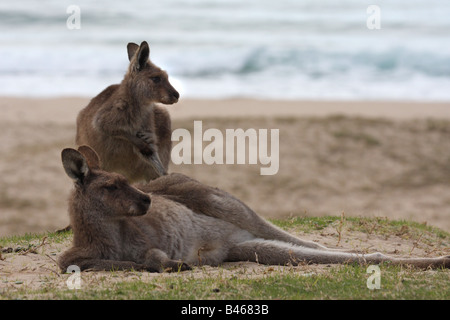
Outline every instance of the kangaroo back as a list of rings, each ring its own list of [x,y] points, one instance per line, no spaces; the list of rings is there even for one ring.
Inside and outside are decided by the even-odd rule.
[[[139,189],[147,193],[160,194],[191,209],[192,211],[223,220],[233,224],[240,228],[246,230],[257,237],[269,240],[277,240],[305,247],[319,249],[325,249],[327,248],[313,242],[305,241],[293,236],[263,219],[244,203],[230,194],[220,189],[205,185],[196,180],[181,174],[173,173],[172,174],[162,177],[153,181],[148,184],[138,186]]]

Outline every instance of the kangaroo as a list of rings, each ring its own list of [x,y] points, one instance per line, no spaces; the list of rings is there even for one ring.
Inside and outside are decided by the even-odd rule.
[[[102,170],[99,158],[91,148],[83,146],[78,149],[63,149],[62,162],[67,175],[74,180],[74,188],[69,201],[69,213],[74,236],[73,245],[58,258],[58,265],[64,273],[69,265],[76,265],[82,270],[93,270],[130,269],[154,272],[187,270],[196,265],[207,265],[216,266],[227,261],[251,261],[263,264],[280,265],[304,263],[333,264],[349,263],[376,264],[386,261],[396,264],[407,264],[423,268],[450,267],[450,256],[434,258],[404,258],[390,257],[380,253],[362,254],[332,250],[315,243],[301,240],[271,224],[260,217],[241,201],[222,190],[207,186],[182,174],[173,173],[154,180],[139,189],[130,185],[122,175]]]
[[[77,124],[76,145],[89,145],[98,153],[103,160],[103,169],[112,172],[118,172],[125,176],[129,181],[148,181],[167,173],[172,145],[170,116],[166,110],[155,104],[159,102],[167,105],[176,103],[179,98],[179,94],[169,82],[167,73],[149,61],[150,48],[145,40],[140,46],[134,43],[129,43],[127,47],[130,64],[127,72],[120,84],[111,85],[91,100],[87,107],[81,110],[77,118]]]

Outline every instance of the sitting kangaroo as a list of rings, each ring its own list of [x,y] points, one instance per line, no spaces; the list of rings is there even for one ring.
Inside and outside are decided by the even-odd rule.
[[[340,263],[378,263],[389,261],[395,264],[408,264],[420,267],[450,267],[450,256],[435,258],[396,258],[386,256],[380,253],[360,254],[332,250],[315,243],[301,240],[274,226],[261,218],[242,202],[224,191],[204,185],[197,181],[181,174],[172,174],[161,177],[138,189],[130,185],[122,175],[101,170],[98,156],[90,147],[82,146],[78,150],[68,149],[62,150],[62,162],[66,173],[76,182],[69,204],[69,213],[74,236],[73,246],[59,257],[58,263],[63,273],[71,265],[76,265],[82,270],[134,269],[154,272],[188,270],[193,265],[207,265],[216,266],[226,261],[251,261],[265,264],[280,265],[304,263],[333,264]]]
[[[122,82],[108,87],[98,95],[92,99],[88,106],[81,110],[77,119],[77,130],[76,141],[77,145],[89,145],[98,153],[103,161],[103,170],[122,173],[129,181],[148,181],[165,174],[168,168],[172,143],[171,138],[171,121],[168,112],[154,103],[159,102],[165,104],[175,104],[179,98],[179,94],[169,82],[167,73],[156,66],[149,60],[150,48],[145,40],[140,46],[134,43],[129,43],[127,47],[130,64],[127,72]]]

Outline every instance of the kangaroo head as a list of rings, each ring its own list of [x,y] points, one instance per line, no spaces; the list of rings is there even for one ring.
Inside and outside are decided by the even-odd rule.
[[[150,50],[148,44],[144,41],[140,46],[134,43],[128,43],[127,48],[128,52],[128,56],[130,63],[127,75],[125,76],[124,80],[134,96],[149,102],[159,102],[165,104],[173,104],[177,102],[179,98],[179,94],[169,82],[167,73],[152,63],[149,59]]]
[[[73,179],[75,184],[74,201],[76,205],[88,214],[96,214],[96,219],[120,217],[123,216],[138,216],[146,214],[150,207],[151,201],[148,195],[131,186],[123,176],[119,174],[106,172],[100,169],[100,162],[98,157],[94,150],[87,146],[82,146],[77,150],[69,148],[63,150],[61,155],[64,169],[68,176]]]

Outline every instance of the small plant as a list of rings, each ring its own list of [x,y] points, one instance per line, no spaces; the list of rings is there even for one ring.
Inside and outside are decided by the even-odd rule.
[[[342,212],[338,227],[337,226],[336,230],[338,234],[338,241],[336,245],[336,246],[340,246],[339,245],[341,241],[342,235],[345,219],[345,214],[346,213]]]

